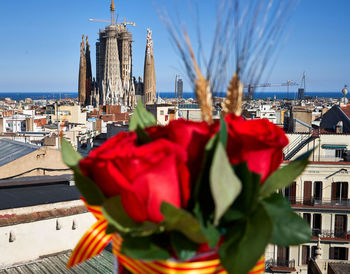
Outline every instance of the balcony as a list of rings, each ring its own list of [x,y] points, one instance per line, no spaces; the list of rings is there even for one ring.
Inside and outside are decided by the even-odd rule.
[[[346,241],[350,241],[350,231],[344,231],[326,230],[316,229],[312,229],[312,235],[314,239],[318,239],[317,238],[319,234],[322,240],[331,240],[329,241],[335,240],[340,241],[344,240]]]
[[[336,200],[330,199],[326,199],[310,198],[306,199],[303,197],[296,197],[288,196],[290,197],[285,197],[290,203],[293,206],[298,207],[303,206],[310,207],[327,208],[331,207],[332,208],[350,208],[350,199],[334,199]]]
[[[268,269],[268,268],[273,272],[279,272],[279,273],[283,272],[287,273],[296,271],[295,266],[295,260],[286,260],[278,259],[276,260],[273,259],[266,261],[266,269]]]

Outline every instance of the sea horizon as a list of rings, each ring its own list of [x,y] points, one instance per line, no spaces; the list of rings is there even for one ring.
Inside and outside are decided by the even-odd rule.
[[[36,92],[25,91],[23,92],[0,92],[0,98],[10,98],[13,100],[25,100],[26,98],[30,98],[34,100],[43,100],[71,98],[77,98],[79,92],[42,92],[44,91]],[[277,99],[282,99],[286,98],[291,99],[297,99],[297,92],[275,91],[256,91],[254,94],[254,99],[273,99],[274,97]],[[305,96],[316,98],[340,98],[344,95],[339,91],[306,91]],[[175,97],[173,91],[161,91],[157,93],[157,97],[160,96],[161,98],[168,99]],[[188,91],[183,91],[183,99],[195,98],[195,93]],[[215,92],[213,96],[221,97],[225,96],[225,92]]]

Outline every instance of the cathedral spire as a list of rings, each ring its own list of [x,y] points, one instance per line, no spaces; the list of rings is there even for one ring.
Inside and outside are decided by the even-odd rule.
[[[78,92],[78,96],[79,102],[82,106],[83,105],[85,104],[86,96],[86,63],[85,48],[84,35],[82,35],[82,41],[80,44],[80,60],[79,73]]]
[[[85,104],[89,105],[93,103],[91,101],[92,85],[92,72],[91,63],[90,50],[90,46],[88,40],[88,36],[86,36],[86,44],[85,53],[86,71],[86,98]]]
[[[145,55],[144,72],[144,103],[147,104],[151,104],[155,102],[156,98],[156,85],[155,68],[153,52],[153,47],[152,32],[149,28],[147,31],[147,39]]]

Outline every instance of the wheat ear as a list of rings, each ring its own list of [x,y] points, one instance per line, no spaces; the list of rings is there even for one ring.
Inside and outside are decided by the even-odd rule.
[[[237,73],[235,73],[232,78],[229,84],[227,91],[227,95],[224,101],[222,106],[223,112],[223,116],[224,116],[229,113],[233,113],[238,116],[241,115],[242,111],[242,105],[243,89],[243,85],[240,80]]]
[[[187,46],[191,56],[193,66],[197,76],[195,88],[196,88],[196,96],[199,102],[199,104],[201,111],[202,120],[208,123],[208,124],[212,124],[213,123],[212,112],[212,98],[210,90],[210,83],[202,74],[196,61],[191,45],[189,37],[185,29],[184,33],[186,41]]]

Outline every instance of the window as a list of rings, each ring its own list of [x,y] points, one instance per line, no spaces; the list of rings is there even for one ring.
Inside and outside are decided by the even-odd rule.
[[[339,202],[348,198],[348,182],[335,182],[333,183],[332,184],[332,200],[335,201]]]
[[[288,267],[289,265],[289,247],[277,247],[277,265],[279,266],[283,266]]]
[[[164,115],[164,110],[160,110],[160,115]]]
[[[293,182],[290,186],[284,189],[284,196],[285,196],[287,200],[289,200],[291,204],[295,204],[296,202],[296,182]]]
[[[310,246],[304,245],[302,247],[302,264],[304,265],[308,264],[308,261],[310,257]]]
[[[304,204],[306,204],[310,205],[311,204],[312,196],[311,198],[312,186],[312,182],[310,181],[304,181],[304,195],[303,200]]]
[[[314,199],[319,201],[322,200],[322,181],[315,181],[314,184]]]
[[[331,247],[330,250],[329,255],[329,259],[340,260],[348,260],[348,248],[342,247]]]
[[[347,216],[345,215],[335,215],[335,219],[334,236],[336,237],[343,238],[345,235],[347,231]]]
[[[337,157],[342,158],[343,156],[344,150],[342,149],[336,149],[335,152],[335,157]]]
[[[321,229],[322,219],[321,214],[313,214],[313,227],[312,232],[313,236],[319,236],[317,235],[321,234]]]
[[[303,213],[303,219],[308,222],[309,225],[311,225],[311,214],[309,213]]]

